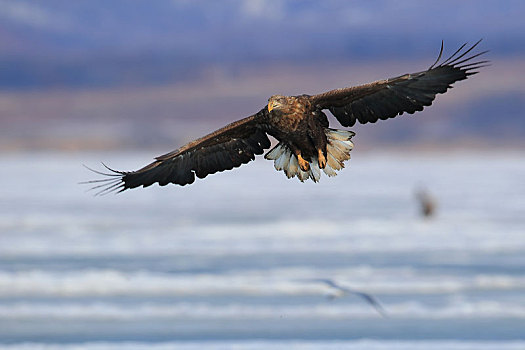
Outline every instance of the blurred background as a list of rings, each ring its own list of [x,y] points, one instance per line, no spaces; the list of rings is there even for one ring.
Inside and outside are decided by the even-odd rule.
[[[525,108],[525,3],[521,1],[305,1],[283,0],[167,1],[119,0],[0,0],[0,245],[0,348],[10,349],[204,349],[293,349],[525,349]],[[82,164],[99,169],[100,160],[117,169],[133,170],[201,135],[258,111],[272,94],[312,94],[426,69],[436,59],[443,39],[447,56],[464,43],[480,40],[492,65],[435,100],[434,105],[417,114],[355,128],[353,158],[336,178],[324,178],[317,184],[289,180],[262,159],[230,172],[213,175],[190,186],[140,189],[114,196],[95,197],[77,182],[96,178]],[[335,289],[317,280],[326,278],[377,297],[390,317],[383,318],[360,298],[350,295],[329,301],[326,297]],[[420,214],[429,201],[433,207],[429,216]]]

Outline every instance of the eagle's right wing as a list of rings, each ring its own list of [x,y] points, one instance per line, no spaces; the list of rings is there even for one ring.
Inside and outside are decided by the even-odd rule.
[[[255,155],[263,154],[265,148],[270,148],[270,141],[265,130],[265,118],[267,111],[266,107],[256,114],[230,124],[218,130],[185,145],[169,153],[156,157],[155,161],[136,171],[119,171],[108,168],[112,173],[95,172],[109,177],[104,179],[89,181],[85,182],[99,184],[93,188],[100,188],[98,195],[114,191],[120,192],[124,190],[141,186],[146,187],[156,183],[162,186],[172,183],[180,185],[192,184],[196,177],[203,178],[213,173],[232,169],[255,159]]]
[[[443,51],[443,43],[437,60],[428,70],[379,81],[364,85],[333,90],[310,97],[311,103],[319,109],[328,109],[343,126],[352,126],[358,121],[362,123],[374,123],[380,119],[384,120],[392,118],[405,112],[410,114],[423,110],[424,106],[430,106],[437,94],[446,92],[454,82],[466,79],[470,75],[477,73],[476,69],[483,67],[489,61],[482,61],[472,62],[472,60],[488,51],[484,51],[465,58],[463,58],[478,45],[481,40],[462,52],[466,44],[462,45],[455,53],[443,62],[439,62]]]

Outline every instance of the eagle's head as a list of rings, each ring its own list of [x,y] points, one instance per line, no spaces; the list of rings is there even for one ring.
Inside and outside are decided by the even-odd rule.
[[[268,100],[268,105],[267,107],[269,112],[273,112],[271,110],[280,111],[288,105],[287,97],[280,95],[272,95]]]

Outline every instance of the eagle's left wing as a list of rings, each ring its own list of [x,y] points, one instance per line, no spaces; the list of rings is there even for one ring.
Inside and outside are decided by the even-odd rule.
[[[232,169],[255,159],[255,155],[262,154],[271,144],[265,130],[265,119],[267,111],[266,107],[256,114],[232,123],[218,130],[185,145],[174,151],[155,158],[155,161],[136,171],[119,171],[108,168],[112,173],[103,173],[90,169],[97,173],[109,177],[104,179],[89,181],[84,183],[98,184],[94,188],[99,190],[98,194],[103,194],[114,191],[120,192],[128,189],[142,186],[146,187],[156,183],[162,186],[172,183],[180,185],[192,184],[196,177],[203,178],[213,173]]]
[[[481,40],[462,52],[466,44],[462,45],[454,54],[444,61],[439,63],[443,50],[443,43],[437,60],[428,70],[379,81],[364,85],[333,90],[310,97],[311,103],[319,109],[328,109],[343,126],[352,126],[358,121],[362,123],[375,123],[378,119],[385,120],[406,112],[410,114],[423,110],[424,106],[430,106],[436,95],[447,91],[454,82],[466,79],[469,76],[477,73],[476,69],[483,67],[489,61],[482,61],[472,62],[471,60],[487,52],[485,51],[463,58],[479,44]]]

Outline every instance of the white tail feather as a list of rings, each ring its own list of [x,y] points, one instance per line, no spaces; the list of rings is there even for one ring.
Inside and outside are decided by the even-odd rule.
[[[315,182],[319,182],[321,175],[321,170],[319,167],[317,155],[310,160],[310,169],[306,172],[300,169],[297,158],[288,147],[281,143],[279,143],[265,155],[265,159],[274,160],[274,168],[279,171],[283,170],[288,178],[296,177],[302,182],[311,179]],[[350,131],[332,129],[326,128],[325,132],[328,141],[327,150],[326,165],[323,171],[327,176],[332,177],[337,175],[337,171],[344,168],[344,162],[350,159],[350,152],[353,148],[353,143],[350,139],[356,134]]]
[[[326,129],[325,134],[326,132],[327,137],[329,137],[334,140],[348,141],[356,134],[351,131],[332,129]]]
[[[299,168],[298,173],[298,177],[301,182],[303,182],[309,178],[310,177],[309,172],[310,171],[306,172]]]
[[[287,149],[285,146],[280,143],[268,152],[266,153],[265,158],[269,160],[274,160],[281,156],[283,152]]]
[[[340,163],[342,164],[342,162],[349,159],[349,158],[345,152],[340,150],[340,149],[332,145],[328,144],[327,147],[327,153],[331,155],[334,158]]]
[[[321,174],[321,170],[319,167],[318,161],[318,157],[314,157],[311,162],[310,165],[310,169],[309,173],[310,177],[314,182],[318,182],[320,180]]]
[[[293,158],[293,156],[290,150],[288,148],[283,154],[282,158],[283,157],[284,158],[282,164],[282,165],[284,169],[288,169],[291,158]]]
[[[290,159],[287,171],[285,169],[285,172],[288,178],[291,178],[297,176],[299,170],[299,166],[297,156],[296,158],[294,154],[293,156],[290,151]]]
[[[343,162],[335,158],[332,153],[329,153],[327,149],[327,165],[329,166],[335,171],[341,170],[344,166]]]
[[[328,163],[323,170],[326,175],[330,177],[336,176],[337,174],[337,173]]]
[[[275,168],[279,171],[285,169],[285,163],[289,163],[288,162],[287,152],[285,151],[283,152],[282,152],[280,156],[275,160],[274,164]]]

